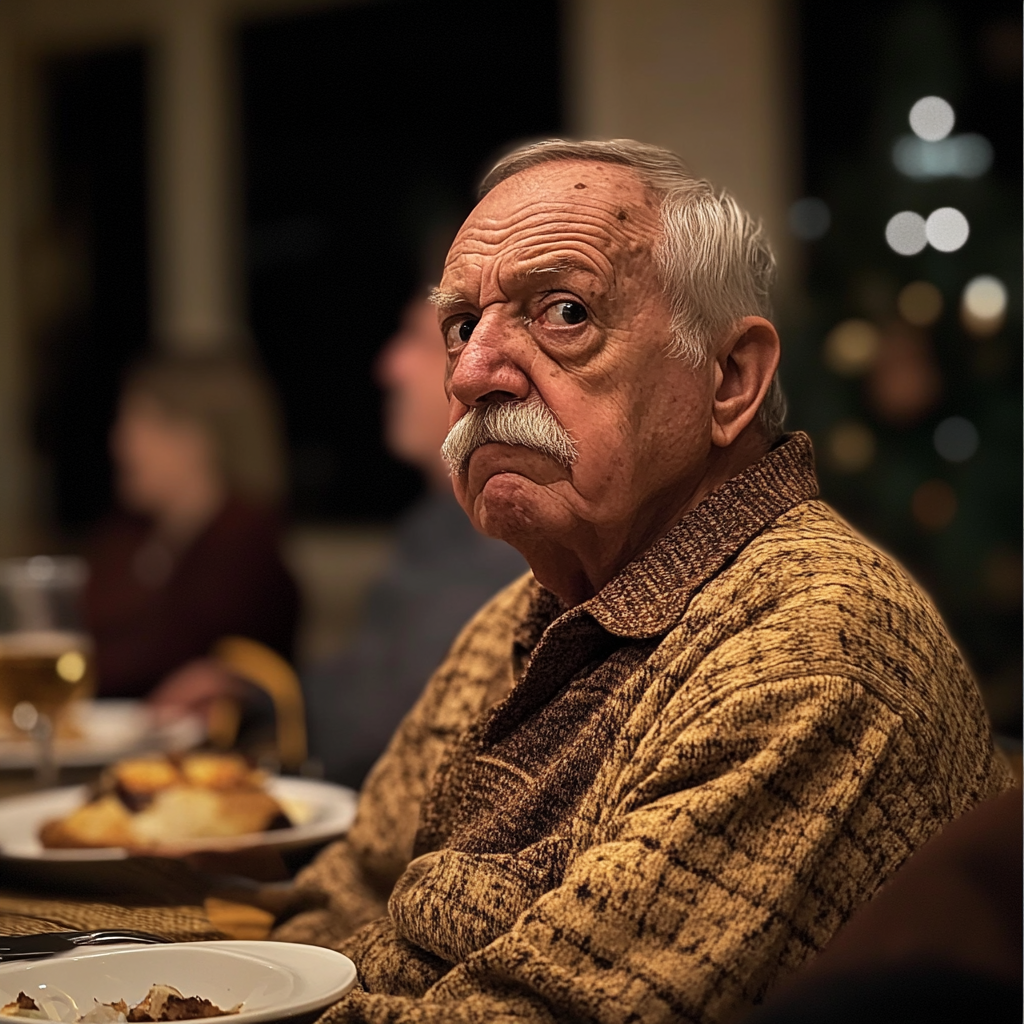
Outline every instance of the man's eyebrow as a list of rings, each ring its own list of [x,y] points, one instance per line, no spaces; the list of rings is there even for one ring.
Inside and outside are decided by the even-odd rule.
[[[586,262],[566,256],[557,258],[557,259],[545,265],[535,266],[526,270],[526,274],[530,275],[550,273],[559,273],[574,270],[593,273],[593,267]]]
[[[466,300],[461,294],[453,292],[445,291],[435,287],[431,291],[428,296],[428,302],[437,308],[442,311],[446,311],[466,302]]]

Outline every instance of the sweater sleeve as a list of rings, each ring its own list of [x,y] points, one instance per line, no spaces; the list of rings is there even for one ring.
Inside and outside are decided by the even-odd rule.
[[[494,598],[465,628],[369,774],[361,790],[356,818],[348,835],[326,849],[297,877],[291,907],[320,906],[300,912],[279,924],[271,938],[336,947],[360,926],[384,915],[389,894],[411,858],[421,807],[447,747],[488,707],[502,697],[511,686],[511,632],[527,586],[525,577]]]
[[[484,918],[510,875],[525,875],[529,851],[509,856],[473,857],[446,848],[415,860],[391,896],[388,918],[357,933],[345,948],[358,964],[361,986],[321,1017],[322,1023],[363,1022],[378,1024],[590,1020],[606,1022],[721,1022],[762,997],[776,977],[804,961],[915,847],[941,826],[946,810],[931,806],[921,781],[906,770],[908,735],[899,717],[875,696],[846,678],[817,676],[753,684],[740,688],[685,716],[666,713],[658,738],[641,743],[631,763],[645,765],[619,789],[593,844],[571,854],[561,883],[526,906],[510,930],[460,957],[459,938],[449,927],[453,894],[460,893],[459,919]],[[424,976],[433,983],[416,991]]]

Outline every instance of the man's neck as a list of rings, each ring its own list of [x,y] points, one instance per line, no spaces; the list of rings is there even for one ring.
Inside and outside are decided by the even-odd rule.
[[[570,608],[592,597],[625,568],[663,537],[709,494],[763,457],[769,446],[760,434],[748,430],[727,449],[713,449],[704,473],[695,481],[681,482],[677,488],[656,497],[630,522],[602,529],[596,527],[574,531],[570,544],[543,542],[519,547],[540,584],[557,595]]]

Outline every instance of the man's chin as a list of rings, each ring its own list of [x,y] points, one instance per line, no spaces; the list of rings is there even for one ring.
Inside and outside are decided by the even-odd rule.
[[[481,489],[471,496],[460,495],[463,506],[475,528],[484,535],[504,541],[524,553],[538,542],[556,537],[564,530],[563,520],[565,509],[548,488],[519,473],[507,471],[490,475]]]

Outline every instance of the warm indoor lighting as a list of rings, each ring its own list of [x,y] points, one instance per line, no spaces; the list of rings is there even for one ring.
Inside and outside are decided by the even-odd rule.
[[[908,256],[917,254],[924,249],[928,241],[926,234],[925,220],[921,215],[911,211],[903,211],[895,215],[888,221],[885,231],[886,240],[890,247],[898,254]]]
[[[823,352],[823,357],[826,364],[832,371],[842,376],[857,376],[867,371],[877,359],[881,345],[880,332],[874,324],[862,319],[848,319],[835,326],[826,337]]]
[[[970,232],[968,221],[960,211],[952,207],[944,207],[931,212],[925,224],[925,233],[927,241],[934,248],[942,252],[952,252],[961,248],[967,240]]]
[[[909,117],[910,127],[917,136],[925,141],[934,142],[941,140],[950,134],[955,124],[955,114],[951,105],[945,100],[936,96],[927,96],[917,101],[910,110]]]
[[[911,500],[911,512],[918,524],[930,532],[937,532],[947,527],[956,515],[957,507],[956,495],[952,487],[945,480],[933,479],[922,483],[915,491]]]
[[[941,314],[943,306],[943,296],[935,285],[927,281],[916,281],[908,284],[899,292],[897,299],[897,309],[905,321],[914,326],[926,327],[935,323]]]
[[[967,461],[976,453],[979,443],[979,436],[976,427],[964,417],[954,416],[944,420],[936,427],[933,438],[935,449],[942,458],[949,462],[958,463]]]
[[[963,292],[961,302],[961,319],[966,329],[975,336],[983,337],[996,333],[1002,326],[1005,319],[1008,298],[1006,287],[997,277],[990,275],[982,275],[972,279],[966,286]]]
[[[874,434],[866,425],[858,421],[848,420],[836,424],[827,435],[825,449],[827,462],[834,471],[846,474],[861,472],[870,466],[874,459],[876,446]]]

